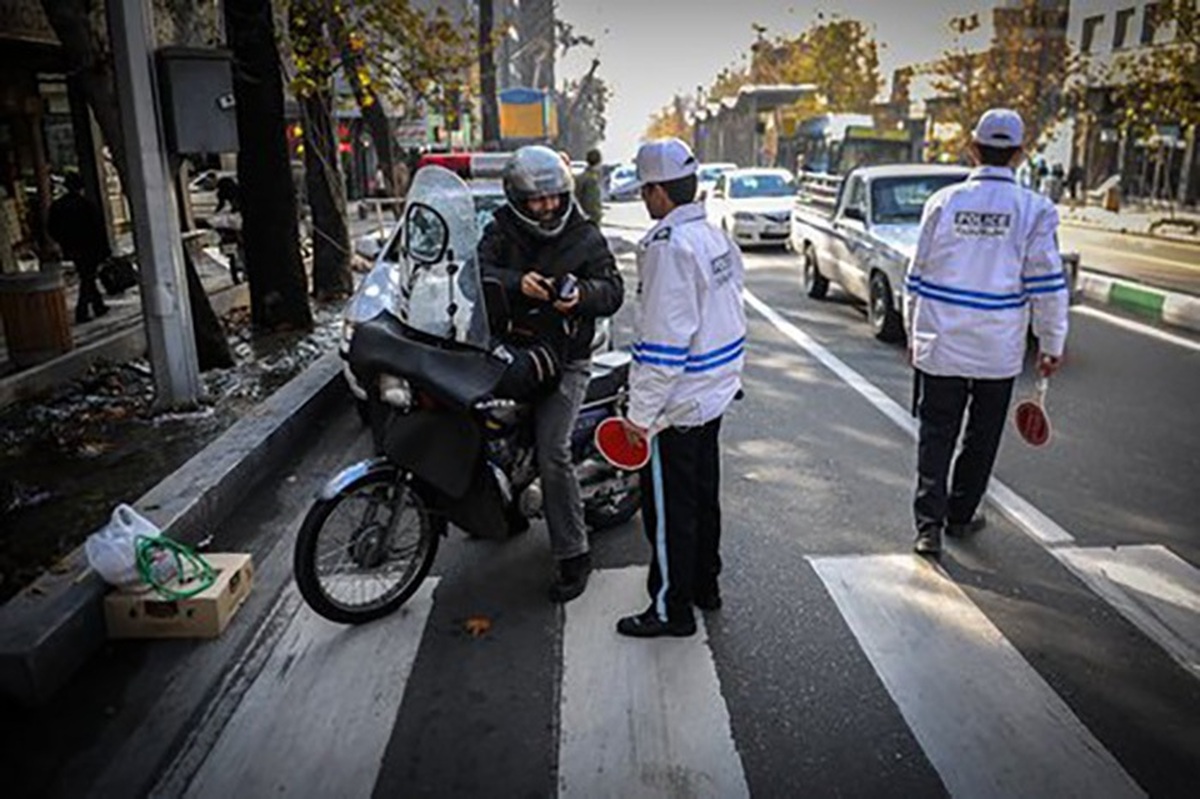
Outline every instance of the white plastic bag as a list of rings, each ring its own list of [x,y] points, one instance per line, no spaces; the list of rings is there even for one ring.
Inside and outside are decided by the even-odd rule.
[[[157,526],[126,504],[120,504],[114,510],[110,520],[104,527],[89,536],[85,543],[85,551],[89,564],[106,582],[123,590],[137,590],[147,587],[142,579],[137,566],[137,540],[139,536],[157,537],[161,532]]]

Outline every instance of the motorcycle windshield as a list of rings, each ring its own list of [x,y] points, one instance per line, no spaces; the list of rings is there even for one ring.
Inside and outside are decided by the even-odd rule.
[[[429,165],[417,171],[408,193],[399,236],[399,256],[394,274],[393,313],[408,326],[428,335],[483,349],[489,347],[489,332],[476,247],[479,236],[476,213],[469,187],[457,174],[439,166]]]

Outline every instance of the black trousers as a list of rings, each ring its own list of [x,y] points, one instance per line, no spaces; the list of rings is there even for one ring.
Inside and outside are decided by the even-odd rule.
[[[918,477],[914,507],[915,524],[918,531],[942,528],[947,523],[965,523],[973,517],[984,495],[994,464],[1012,395],[1014,379],[976,379],[936,376],[918,372],[916,405],[919,424]],[[953,457],[961,433],[962,450]]]
[[[92,258],[78,258],[75,263],[78,279],[78,294],[75,315],[77,322],[88,321],[91,312],[98,315],[104,312],[106,306],[97,283],[98,273],[101,262]]]
[[[653,439],[651,460],[641,473],[643,525],[651,546],[652,556],[648,579],[648,589],[653,605],[663,621],[691,617],[694,594],[715,590],[721,567],[719,552],[721,526],[719,441],[720,417],[701,426],[688,428],[669,428]]]

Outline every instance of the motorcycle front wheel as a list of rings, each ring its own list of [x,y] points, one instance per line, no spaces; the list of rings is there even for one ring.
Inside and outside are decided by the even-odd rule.
[[[433,513],[413,486],[393,471],[367,473],[330,498],[317,500],[307,513],[298,535],[294,552],[294,574],[301,596],[316,613],[336,623],[361,624],[389,615],[401,607],[419,587],[432,566],[446,519]]]

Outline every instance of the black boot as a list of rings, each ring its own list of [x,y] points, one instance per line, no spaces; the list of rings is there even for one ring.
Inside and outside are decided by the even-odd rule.
[[[591,572],[591,562],[589,552],[563,559],[558,564],[558,575],[556,580],[550,587],[549,594],[551,601],[558,603],[564,603],[574,599],[581,595],[585,589]]]

